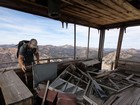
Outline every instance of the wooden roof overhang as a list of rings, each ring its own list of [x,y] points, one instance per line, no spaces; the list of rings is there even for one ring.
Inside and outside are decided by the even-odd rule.
[[[124,26],[124,27],[140,25],[140,9],[139,11],[140,5],[139,7],[140,3],[139,0],[60,0],[60,17],[57,18],[52,18],[54,19],[64,22],[68,23],[72,23],[82,25],[99,29],[103,29],[116,28]],[[51,18],[53,17],[49,17],[48,14],[48,0],[0,0],[0,6],[7,7],[9,8],[18,10],[33,14],[34,14]]]

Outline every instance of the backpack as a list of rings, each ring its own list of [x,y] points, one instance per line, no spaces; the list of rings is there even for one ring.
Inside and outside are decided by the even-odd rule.
[[[18,59],[20,47],[24,44],[28,43],[30,41],[24,40],[20,41],[17,45],[17,49],[18,47],[17,52],[17,57]]]

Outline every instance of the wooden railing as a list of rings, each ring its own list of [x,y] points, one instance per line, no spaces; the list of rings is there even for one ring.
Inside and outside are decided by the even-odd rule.
[[[61,62],[57,60],[61,59],[62,61],[66,61],[73,60],[73,57],[55,57],[57,58],[52,58],[40,59],[40,63],[42,64],[43,63],[48,63],[53,61],[50,60],[55,60],[53,62]],[[17,67],[8,67],[10,66],[6,67],[7,66],[0,68],[0,71],[2,71],[6,69],[6,70],[13,69],[19,69],[19,67],[15,66]],[[18,62],[17,61],[15,62],[4,62],[0,63],[0,65],[8,65],[17,64],[18,66]]]

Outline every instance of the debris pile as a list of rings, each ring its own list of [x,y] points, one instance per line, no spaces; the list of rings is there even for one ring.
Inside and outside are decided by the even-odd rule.
[[[111,95],[119,93],[135,85],[139,86],[140,83],[139,82],[134,74],[125,74],[117,70],[105,72],[100,70],[97,72],[92,69],[87,69],[85,64],[85,66],[83,69],[77,65],[72,63],[70,64],[69,64],[57,78],[49,85],[48,90],[46,97],[46,102],[50,103],[52,103],[48,105],[70,105],[68,104],[75,105],[101,105],[106,104],[107,100],[111,97]],[[40,84],[38,85],[39,89],[37,91],[39,97],[43,98],[45,91],[45,89],[46,85]],[[43,86],[44,86],[44,88],[40,88]]]

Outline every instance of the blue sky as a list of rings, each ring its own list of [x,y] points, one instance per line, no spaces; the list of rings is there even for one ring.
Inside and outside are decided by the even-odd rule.
[[[74,32],[73,31],[73,24],[68,24],[68,28],[66,30],[66,24],[64,24],[64,28],[62,28],[62,23],[59,21],[58,21],[43,17],[22,12],[0,7],[0,38],[0,44],[16,44],[21,40],[29,40],[32,38],[36,38],[38,41],[39,45],[52,45],[59,46],[67,44],[69,45],[73,45]],[[127,28],[127,30],[124,36],[122,47],[125,48],[135,48],[140,49],[140,43],[139,45],[140,39],[140,27],[129,27],[131,28]],[[119,29],[112,29],[106,31],[105,46],[105,48],[116,48],[117,44],[116,45],[119,32]],[[77,25],[77,46],[82,46],[86,47],[87,45],[87,40],[88,28],[86,27]],[[99,33],[97,29],[93,29],[92,27],[91,31],[90,42],[90,47],[98,47],[99,39]]]

